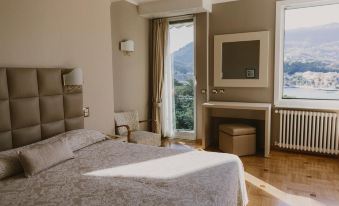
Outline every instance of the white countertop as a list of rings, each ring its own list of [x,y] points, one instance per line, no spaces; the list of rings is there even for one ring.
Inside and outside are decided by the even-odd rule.
[[[240,102],[228,102],[214,101],[210,101],[212,102],[207,102],[202,104],[203,107],[210,108],[224,108],[241,109],[260,110],[270,110],[272,105],[269,103],[258,103]]]

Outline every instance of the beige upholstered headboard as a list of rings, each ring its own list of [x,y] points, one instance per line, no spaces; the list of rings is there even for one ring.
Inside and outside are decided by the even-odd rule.
[[[0,151],[23,146],[39,141],[70,130],[79,129],[84,128],[84,121],[82,109],[83,103],[82,89],[70,92],[64,90],[62,82],[62,74],[71,70],[67,69],[46,69],[0,68]]]

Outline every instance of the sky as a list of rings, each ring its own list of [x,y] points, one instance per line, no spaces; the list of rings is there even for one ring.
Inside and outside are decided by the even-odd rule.
[[[172,53],[183,47],[194,40],[194,27],[192,26],[187,27],[187,26],[176,28],[178,27],[170,27],[169,37],[170,47],[170,53]]]
[[[329,24],[334,23],[339,23],[339,4],[331,4],[333,5],[329,5],[312,7],[296,9],[292,9],[286,10],[285,15],[285,29],[287,30],[294,29],[302,27],[311,27]]]

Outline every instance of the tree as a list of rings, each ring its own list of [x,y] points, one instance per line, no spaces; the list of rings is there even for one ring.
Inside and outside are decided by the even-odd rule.
[[[175,92],[175,109],[176,125],[176,129],[189,130],[193,130],[194,128],[194,81],[195,80],[191,79],[186,82],[180,82],[176,80],[174,80]]]

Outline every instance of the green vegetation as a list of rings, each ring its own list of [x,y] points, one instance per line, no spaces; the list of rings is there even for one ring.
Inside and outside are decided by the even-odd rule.
[[[186,82],[180,82],[176,80],[174,80],[175,92],[175,107],[176,129],[181,130],[194,130],[194,83],[193,79],[190,79]]]

